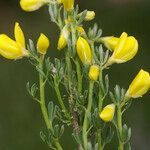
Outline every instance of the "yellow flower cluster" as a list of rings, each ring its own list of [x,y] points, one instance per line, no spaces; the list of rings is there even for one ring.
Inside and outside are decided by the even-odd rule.
[[[113,52],[111,56],[108,60],[107,65],[110,65],[114,63],[122,63],[126,62],[130,60],[135,56],[138,51],[138,42],[134,36],[128,36],[127,32],[123,32],[120,37],[116,37],[112,36],[102,37],[100,40],[107,48]],[[8,59],[17,59],[28,56],[30,55],[25,45],[25,41],[24,34],[18,23],[16,23],[14,28],[14,32],[15,40],[11,39],[7,35],[3,34],[0,35],[0,55]],[[82,26],[78,26],[76,29],[79,36],[77,40],[76,45],[77,54],[79,58],[84,65],[90,65],[90,67],[88,75],[89,79],[93,81],[97,81],[99,76],[100,71],[100,67],[94,63],[94,62],[90,45],[87,39],[81,36],[86,35],[86,33]],[[144,70],[140,70],[140,71],[130,85],[124,97],[131,98],[137,98],[143,96],[150,88],[150,74]],[[38,9],[44,5],[51,2],[48,0],[20,0],[20,4],[22,9],[26,11],[34,11]],[[70,34],[70,30],[66,27],[69,22],[69,19],[65,21],[66,25],[61,31],[57,46],[58,50],[64,49],[67,45],[67,41]],[[115,111],[115,104],[110,104],[103,108],[103,109],[99,114],[100,118],[106,122],[112,121]],[[38,38],[37,45],[37,50],[41,55],[45,55],[50,44],[49,40],[42,32]],[[72,11],[74,8],[74,0],[57,0],[58,4],[63,4],[65,11]],[[89,21],[95,18],[95,11],[87,11],[84,21]]]

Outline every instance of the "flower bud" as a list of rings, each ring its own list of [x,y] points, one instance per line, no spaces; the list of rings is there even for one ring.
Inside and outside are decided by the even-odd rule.
[[[88,76],[89,76],[90,80],[97,81],[99,74],[99,66],[95,65],[92,65],[90,68]]]
[[[58,50],[60,50],[64,49],[67,45],[67,40],[69,36],[69,32],[67,28],[65,26],[61,32],[58,42],[57,47]]]
[[[48,0],[20,0],[20,4],[21,8],[25,11],[33,11],[37,10],[41,7],[47,3],[48,3]]]
[[[74,7],[74,0],[63,0],[64,9],[67,11],[71,11]]]
[[[132,59],[136,54],[138,50],[138,43],[136,39],[132,36],[127,37],[127,33],[123,32],[119,39],[119,40],[114,50],[113,55],[109,58],[108,63],[108,64],[119,63],[123,63],[128,61]]]
[[[88,43],[84,38],[80,37],[79,37],[76,44],[77,49],[77,53],[79,57],[83,64],[91,64],[92,62],[92,58],[93,60],[92,56],[91,49]]]
[[[114,116],[115,110],[115,105],[114,104],[110,104],[106,106],[105,106],[102,111],[101,111],[99,115],[102,120],[106,122],[108,122],[112,121]]]
[[[100,42],[104,43],[104,44],[106,47],[107,48],[112,51],[114,51],[115,48],[119,40],[119,38],[112,36],[108,36],[110,37],[104,37],[100,38]]]
[[[90,21],[94,19],[95,17],[95,12],[93,11],[87,11],[87,12],[86,16],[84,20],[86,21]]]
[[[38,37],[37,45],[37,49],[40,54],[46,54],[48,48],[50,44],[49,39],[42,33],[41,32],[39,39]]]
[[[83,27],[82,26],[78,26],[77,29],[78,33],[81,35],[86,35],[86,33]]]
[[[126,94],[126,97],[136,98],[141,97],[150,89],[150,74],[147,72],[141,69],[140,71],[130,85],[128,90]]]

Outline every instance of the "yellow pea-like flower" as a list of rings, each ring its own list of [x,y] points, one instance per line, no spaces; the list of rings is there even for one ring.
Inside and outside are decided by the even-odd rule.
[[[115,110],[115,105],[114,104],[110,104],[106,106],[103,108],[103,109],[99,114],[100,117],[103,121],[108,122],[112,121],[114,116]]]
[[[91,64],[93,60],[91,49],[88,42],[83,38],[81,37],[79,37],[76,44],[77,52],[78,55],[83,64]]]
[[[15,23],[14,32],[16,41],[14,40],[13,40],[6,35],[5,34],[1,34],[0,37],[0,55],[1,55],[6,58],[9,59],[17,59],[21,58],[25,56],[28,56],[29,54],[25,47],[25,42],[24,35],[18,23]]]
[[[138,41],[132,36],[128,36],[127,33],[123,32],[120,37],[118,42],[114,50],[113,55],[109,58],[108,62],[109,64],[118,63],[123,63],[128,61],[132,59],[136,54],[138,50]]]
[[[99,66],[95,65],[92,65],[90,68],[88,76],[89,76],[90,80],[97,81],[99,74]]]
[[[119,40],[119,38],[112,36],[107,36],[109,37],[104,37],[100,38],[100,42],[104,43],[104,44],[106,47],[107,48],[112,51],[114,51],[115,48]]]
[[[74,6],[74,0],[63,0],[64,9],[67,11],[69,11],[73,10]]]
[[[147,72],[141,69],[140,71],[130,85],[128,90],[126,94],[126,97],[128,97],[131,98],[129,97],[135,98],[142,97],[150,88],[150,74]]]
[[[93,11],[87,11],[87,12],[86,16],[84,20],[86,21],[90,21],[94,19],[95,17],[95,12]]]
[[[38,37],[37,45],[37,49],[40,54],[46,54],[48,48],[50,44],[49,39],[42,33],[41,32],[39,39]]]
[[[20,4],[21,8],[25,11],[33,11],[37,10],[41,7],[47,3],[48,3],[48,0],[20,0]]]
[[[58,42],[57,47],[58,50],[60,50],[64,49],[67,45],[67,40],[69,36],[70,33],[69,32],[67,28],[68,27],[64,27],[61,32]]]

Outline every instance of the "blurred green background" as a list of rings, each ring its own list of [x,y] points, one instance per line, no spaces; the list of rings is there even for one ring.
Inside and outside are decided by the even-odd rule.
[[[39,131],[44,130],[45,126],[43,122],[39,105],[30,98],[25,88],[27,81],[36,82],[37,80],[37,75],[35,70],[25,59],[17,61],[11,61],[1,58],[0,61],[0,150],[48,150],[47,146],[42,142],[39,136]],[[127,89],[129,84],[140,69],[142,68],[150,72],[150,0],[78,0],[79,5],[81,10],[87,9],[96,11],[96,18],[93,22],[84,24],[87,27],[93,24],[95,20],[103,30],[103,35],[114,35],[119,36],[124,31],[134,36],[138,39],[140,47],[137,56],[131,61],[127,63],[119,65],[113,65],[109,71],[112,87],[118,84]],[[0,34],[5,33],[12,37],[13,37],[13,30],[15,21],[18,21],[21,25],[27,39],[31,38],[36,42],[40,32],[45,33],[51,40],[51,48],[48,53],[49,56],[54,57],[60,57],[62,53],[58,55],[58,51],[56,49],[56,41],[58,38],[59,32],[56,26],[50,22],[49,16],[47,12],[47,7],[42,8],[36,12],[28,13],[21,10],[18,0],[0,0]],[[143,98],[134,101],[132,106],[126,115],[126,121],[128,125],[132,127],[132,144],[133,150],[149,150],[150,142],[150,94],[146,94]],[[65,145],[64,150],[72,150],[74,142],[70,140],[70,134],[65,133],[61,142]],[[116,150],[112,146],[107,148],[110,150]],[[52,94],[50,98],[51,100],[54,96]]]

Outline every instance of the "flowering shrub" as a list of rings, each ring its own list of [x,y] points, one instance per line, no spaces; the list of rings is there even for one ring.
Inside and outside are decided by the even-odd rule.
[[[106,71],[115,63],[119,64],[124,63],[134,58],[138,50],[138,42],[136,38],[132,36],[128,36],[127,32],[123,32],[120,37],[110,36],[102,37],[102,31],[96,24],[86,32],[83,26],[83,22],[92,21],[95,17],[95,12],[86,10],[80,12],[78,5],[74,7],[74,0],[21,0],[20,3],[21,8],[26,11],[33,11],[37,10],[44,5],[48,6],[51,21],[55,23],[60,30],[60,35],[58,42],[57,49],[64,51],[64,58],[60,59],[54,58],[54,64],[46,54],[50,46],[50,40],[42,33],[39,35],[36,46],[31,39],[28,44],[26,44],[24,34],[18,22],[15,24],[14,31],[15,40],[11,39],[7,35],[3,34],[0,35],[0,55],[8,59],[17,60],[26,57],[29,61],[36,69],[39,75],[39,84],[36,83],[32,85],[27,82],[27,90],[34,100],[39,103],[45,123],[47,128],[47,132],[40,132],[41,139],[48,145],[49,149],[63,150],[63,145],[61,142],[61,137],[65,131],[65,127],[68,126],[72,128],[72,136],[75,140],[77,149],[82,150],[103,150],[111,141],[115,132],[117,136],[118,142],[116,149],[121,150],[131,150],[130,142],[131,134],[131,128],[124,124],[123,119],[122,119],[125,112],[131,105],[133,99],[141,97],[150,89],[150,74],[142,69],[139,72],[135,78],[129,86],[128,90],[123,89],[118,85],[116,85],[113,91],[109,89],[109,78]],[[50,85],[56,94],[59,106],[50,101],[48,103],[46,107],[45,90],[46,85]],[[104,102],[109,104],[104,107]]]

